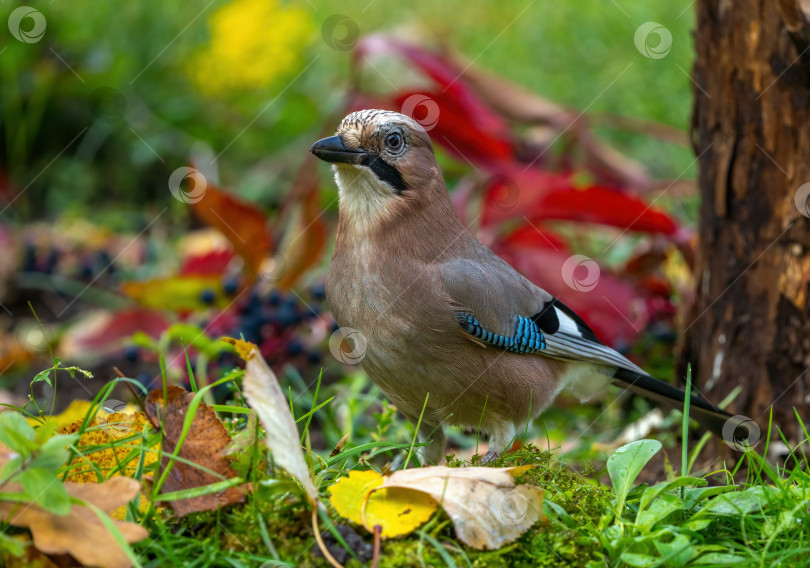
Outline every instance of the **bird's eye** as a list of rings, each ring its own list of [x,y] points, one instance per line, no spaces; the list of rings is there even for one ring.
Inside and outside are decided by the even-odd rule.
[[[385,143],[388,149],[395,151],[401,150],[403,143],[403,139],[401,133],[395,132],[388,135],[385,140]]]

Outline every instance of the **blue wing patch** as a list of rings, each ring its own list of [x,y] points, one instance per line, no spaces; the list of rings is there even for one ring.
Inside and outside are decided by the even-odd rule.
[[[516,353],[533,353],[546,348],[546,342],[543,334],[532,319],[517,314],[513,319],[513,335],[509,337],[497,334],[484,329],[474,316],[462,312],[459,316],[459,322],[462,328],[468,333],[491,345]]]

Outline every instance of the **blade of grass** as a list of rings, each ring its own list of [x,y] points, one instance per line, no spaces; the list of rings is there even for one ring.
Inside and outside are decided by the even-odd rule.
[[[684,402],[684,407],[682,421],[682,476],[687,477],[689,468],[688,465],[688,436],[689,416],[691,397],[692,376],[691,373],[691,364],[687,365],[686,384]],[[683,497],[684,488],[681,491]]]
[[[304,443],[304,439],[309,429],[309,427],[317,405],[317,401],[321,385],[322,377],[322,372],[318,376],[311,406],[312,410],[308,414],[304,428],[300,439],[300,443]]]
[[[407,469],[410,460],[413,453],[413,449],[417,439],[419,430],[429,397],[429,391],[426,395],[422,410],[421,410],[419,418],[417,422],[413,438],[404,464],[403,469]]]

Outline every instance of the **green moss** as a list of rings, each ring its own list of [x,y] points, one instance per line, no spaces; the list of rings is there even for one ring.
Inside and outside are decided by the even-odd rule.
[[[271,553],[262,536],[260,517],[267,529],[267,534],[279,558],[303,566],[327,566],[327,563],[314,560],[312,555],[314,539],[310,523],[310,511],[307,505],[286,494],[280,494],[272,498],[249,497],[245,503],[233,505],[218,511],[209,511],[191,514],[181,519],[173,529],[177,535],[208,543],[224,552],[239,552],[269,557]]]
[[[549,566],[561,566],[584,567],[604,563],[603,557],[595,528],[608,507],[610,500],[610,491],[591,478],[595,472],[589,467],[578,473],[568,466],[556,461],[550,452],[542,451],[530,443],[516,451],[504,455],[485,465],[493,467],[535,466],[517,477],[516,483],[529,483],[544,488],[545,518],[530,529],[515,543],[496,551],[465,550],[467,556],[474,567],[499,568]],[[458,459],[448,459],[448,466],[482,465],[478,456],[470,464]],[[380,561],[380,566],[389,566],[387,557]],[[445,566],[444,562],[439,558],[437,566]]]

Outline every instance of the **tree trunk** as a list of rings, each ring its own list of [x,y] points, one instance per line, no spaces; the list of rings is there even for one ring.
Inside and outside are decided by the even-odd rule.
[[[698,0],[694,84],[693,142],[699,161],[701,196],[696,301],[691,314],[686,317],[681,370],[691,361],[698,389],[711,400],[718,403],[739,385],[743,389],[728,409],[751,418],[766,432],[771,406],[775,422],[794,441],[801,435],[793,407],[810,428],[810,321],[808,303],[810,272],[810,201],[810,31],[800,5],[804,0]]]

